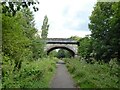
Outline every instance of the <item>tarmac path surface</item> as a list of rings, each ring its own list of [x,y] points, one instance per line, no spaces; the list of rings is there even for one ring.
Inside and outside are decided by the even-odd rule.
[[[72,79],[72,78],[67,70],[67,69],[63,61],[62,60],[58,60],[60,61],[57,63],[57,69],[55,74],[51,82],[51,88],[76,88]]]

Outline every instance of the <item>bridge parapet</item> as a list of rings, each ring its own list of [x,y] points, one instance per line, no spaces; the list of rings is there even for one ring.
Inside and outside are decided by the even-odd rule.
[[[47,44],[54,44],[52,43],[56,44],[54,43],[59,44],[75,44],[79,45],[79,42],[76,41],[69,38],[48,38],[46,41]]]

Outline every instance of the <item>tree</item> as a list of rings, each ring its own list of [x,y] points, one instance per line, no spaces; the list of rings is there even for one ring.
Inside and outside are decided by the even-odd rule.
[[[57,57],[57,52],[58,51],[54,50],[50,52],[49,55],[51,57]]]
[[[32,56],[34,60],[38,60],[40,58],[44,57],[44,53],[45,55],[44,50],[44,45],[40,37],[38,36],[37,35],[34,39],[33,41],[32,39],[32,46],[31,44],[32,50],[33,55]]]
[[[11,11],[9,14],[6,12],[1,14],[2,19],[0,19],[0,20],[2,23],[2,54],[1,53],[0,56],[2,55],[2,77],[3,77],[2,79],[3,87],[6,88],[13,85],[14,83],[14,87],[20,87],[20,85],[21,81],[19,77],[24,76],[25,73],[22,73],[20,72],[24,70],[22,68],[26,65],[27,65],[32,61],[38,60],[38,58],[42,58],[44,53],[43,43],[37,33],[37,29],[34,26],[34,20],[33,15],[29,8],[22,8],[21,10],[17,11],[16,11],[15,15],[8,15],[12,13]],[[11,9],[11,7],[7,7],[10,9]],[[2,8],[3,9],[4,9],[3,5]],[[13,82],[16,81],[18,82]],[[0,7],[1,9],[1,5]],[[0,61],[1,63],[1,59]],[[24,66],[23,64],[24,62]]]
[[[37,59],[42,57],[44,53],[43,52],[43,42],[42,44],[41,39],[36,36],[35,35],[37,30],[35,29],[33,20],[33,16],[29,9],[24,9],[22,10],[17,12],[15,16],[13,16],[9,17],[9,16],[3,13],[2,16],[2,40],[3,38],[2,42],[3,46],[2,48],[3,56],[5,57],[9,57],[12,63],[13,61],[15,65],[15,70],[17,69],[21,69],[20,68],[22,64],[22,61],[27,60],[37,60]],[[4,58],[3,61],[5,60]]]
[[[59,58],[69,58],[73,57],[73,53],[65,49],[59,49],[56,56]]]
[[[58,58],[65,58],[65,50],[61,49],[59,49],[57,55]]]
[[[38,8],[34,6],[35,4],[39,4],[39,2],[37,2],[34,0],[32,0],[32,2],[28,0],[21,1],[21,2],[18,0],[16,0],[16,2],[13,1],[12,3],[11,0],[10,1],[8,0],[8,2],[4,2],[0,3],[2,4],[2,13],[6,14],[7,15],[12,16],[16,15],[16,12],[19,11],[24,8],[28,8],[29,6],[33,5],[33,6],[34,11],[38,11]]]
[[[89,59],[91,56],[93,48],[92,47],[92,39],[90,37],[86,36],[87,37],[82,38],[79,40],[80,44],[79,48],[78,46],[78,51],[81,57],[86,58],[84,59]]]
[[[69,38],[77,41],[79,41],[81,38],[78,36],[72,36]]]
[[[108,26],[109,19],[111,16],[111,8],[110,10],[111,6],[111,3],[108,3],[98,2],[95,7],[93,12],[92,13],[91,18],[90,16],[91,23],[90,21],[89,27],[92,33],[91,36],[93,37],[94,43],[93,41],[94,48],[93,48],[96,54],[96,56],[95,56],[97,60],[101,59],[101,58],[104,53],[101,49],[105,49],[105,43],[104,39],[106,38],[107,40],[106,36],[107,34],[107,30],[109,30],[109,24]],[[106,13],[107,12],[109,13]]]
[[[43,24],[41,29],[42,31],[41,37],[44,39],[46,39],[48,34],[49,25],[48,24],[48,19],[46,15],[44,18]]]
[[[100,59],[100,60],[104,59],[105,63],[106,62],[110,61],[111,58],[113,58],[113,56],[118,58],[119,60],[120,58],[119,56],[120,48],[119,49],[120,44],[118,43],[120,39],[118,32],[119,33],[120,33],[119,31],[120,25],[118,24],[120,24],[118,20],[120,20],[119,14],[117,13],[120,13],[120,7],[119,9],[120,2],[112,3],[114,2],[97,2],[96,6],[94,7],[94,11],[93,11],[91,16],[90,17],[90,22],[89,27],[92,33],[91,36],[93,40],[93,46],[94,52],[96,56],[96,59]],[[115,55],[116,53],[117,55],[117,56]]]
[[[31,49],[32,55],[33,60],[38,60],[38,58],[42,58],[44,55],[44,45],[42,40],[37,33],[37,29],[33,26],[35,26],[34,23],[33,13],[29,10],[31,9],[22,9],[21,12],[19,12],[20,17],[18,17],[18,21],[20,25],[22,25],[24,33],[24,35],[30,40],[29,47],[30,51]],[[19,19],[20,18],[22,19]]]
[[[15,63],[15,68],[18,68],[19,69],[21,65],[21,62],[26,58],[24,57],[29,56],[29,48],[25,48],[28,46],[29,46],[30,40],[24,35],[23,31],[23,27],[19,24],[17,20],[16,21],[17,16],[15,17],[13,17],[5,16],[3,13],[2,18],[2,40],[3,38],[2,43],[3,44],[2,49],[3,55],[6,56],[6,55],[10,57],[12,59],[10,60],[14,59],[16,61],[10,61]]]
[[[120,1],[116,3],[115,2],[112,6],[112,9],[114,13],[113,16],[110,21],[111,30],[110,31],[110,36],[112,37],[110,41],[112,48],[114,57],[118,57],[117,58],[120,63],[120,42],[119,44],[120,40]]]
[[[67,50],[64,50],[65,58],[70,58],[74,56],[75,55],[71,52]]]

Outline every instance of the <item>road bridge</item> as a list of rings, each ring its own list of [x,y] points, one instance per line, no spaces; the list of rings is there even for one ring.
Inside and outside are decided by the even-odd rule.
[[[65,49],[71,52],[73,57],[74,55],[76,57],[78,54],[78,50],[79,42],[76,41],[69,38],[48,38],[46,41],[45,51],[46,51],[48,55],[52,50],[60,48]]]

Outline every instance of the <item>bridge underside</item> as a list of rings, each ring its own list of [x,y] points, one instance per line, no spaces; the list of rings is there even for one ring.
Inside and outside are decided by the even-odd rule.
[[[75,55],[75,53],[71,50],[65,47],[54,47],[52,48],[47,51],[47,54],[48,56],[50,52],[56,49],[64,49],[69,51],[72,57],[76,56]]]

